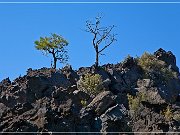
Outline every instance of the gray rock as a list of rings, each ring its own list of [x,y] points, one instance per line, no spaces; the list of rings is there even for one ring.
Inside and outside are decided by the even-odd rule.
[[[113,77],[113,81],[111,78],[112,84],[111,89],[117,92],[114,93],[124,92],[128,92],[130,90],[128,89],[135,88],[137,84],[138,83],[136,83],[139,78],[140,78],[142,73],[141,72],[140,68],[133,62],[134,65],[132,65],[132,62],[129,66],[129,68],[122,68],[121,66],[121,69],[113,70],[113,73],[111,73]]]
[[[168,67],[175,71],[179,73],[179,69],[176,65],[176,58],[174,54],[170,51],[167,52],[161,48],[159,49],[155,52],[154,53],[154,54],[158,59],[163,61],[167,63],[165,64],[167,64],[170,66]]]
[[[67,66],[66,66],[62,69],[62,73],[66,76],[66,78],[70,81],[71,85],[75,85],[76,83],[79,79],[79,74],[78,76],[77,72],[74,71],[70,65]]]
[[[73,92],[74,96],[75,96],[81,101],[82,100],[86,100],[87,102],[90,98],[90,96],[86,93],[80,90],[76,90]]]
[[[146,101],[152,104],[162,104],[167,102],[170,103],[175,102],[177,98],[179,93],[180,93],[180,83],[178,83],[178,80],[174,79],[170,79],[166,85],[158,84],[155,88],[154,83],[155,82],[149,79],[145,79],[141,80],[138,80],[137,85],[139,87],[138,90],[139,92],[144,93],[145,97],[146,97]]]
[[[38,70],[33,70],[27,74],[27,78],[29,82],[30,81],[33,79],[37,81],[41,81],[38,83],[50,84],[50,85],[59,87],[68,88],[71,84],[70,82],[66,77],[60,70],[52,69],[43,68]]]
[[[67,79],[65,75],[64,75],[60,72],[56,72],[52,74],[50,78],[48,78],[49,81],[51,85],[60,87],[67,88],[70,86],[71,86],[71,84],[69,80]]]
[[[150,109],[146,108],[141,108],[139,113],[134,120],[135,125],[134,123],[133,126],[133,131],[138,132],[166,132],[168,131],[168,125],[165,121],[165,120],[164,116],[158,113],[151,110],[151,107]]]
[[[117,106],[114,106],[108,109],[105,113],[100,116],[100,118],[102,122],[102,127],[101,132],[117,132],[130,131],[130,127],[126,124],[129,122],[125,119],[126,109],[125,111],[123,107],[122,109],[119,105],[115,105]]]
[[[4,86],[2,85],[7,86],[11,85],[11,81],[10,81],[9,77],[5,79],[4,79],[0,82],[0,86]]]
[[[137,81],[137,85],[140,89],[142,87],[149,88],[154,86],[154,82],[150,79],[146,79],[140,80],[140,79]]]
[[[148,102],[151,104],[162,104],[166,103],[166,100],[163,95],[164,95],[163,92],[160,91],[157,87],[153,87],[149,88],[142,87],[137,90],[141,93],[142,93],[143,97],[143,101]]]
[[[116,105],[112,107],[107,110],[106,111],[105,113],[100,116],[101,119],[103,123],[109,121],[107,120],[113,121],[117,121],[123,119],[124,114],[121,112],[121,108],[117,105]]]
[[[80,114],[79,118],[76,122],[76,131],[79,132],[92,132],[93,130],[92,128],[93,126],[95,114],[93,109],[91,108],[85,107],[87,108],[83,108],[80,110]]]
[[[110,107],[115,104],[115,96],[111,93],[113,92],[108,91],[104,91],[104,92],[99,93],[88,106],[90,108],[94,108],[97,115],[100,115],[104,112]]]
[[[34,94],[37,99],[42,98],[43,94],[43,92],[45,92],[49,87],[51,85],[47,78],[43,77],[32,77],[28,79],[28,89],[34,93]]]
[[[5,112],[6,114],[9,109],[9,108],[2,103],[0,103],[0,120],[2,116]]]
[[[118,93],[118,94],[115,100],[116,100],[116,103],[120,105],[123,104],[127,109],[129,106],[127,94],[123,93],[125,94],[121,93]]]
[[[107,71],[103,69],[97,69],[99,70],[94,70],[93,73],[101,75],[101,77],[103,81],[109,79],[109,76]]]
[[[111,85],[111,80],[109,78],[107,79],[102,82],[102,86],[104,90],[109,91],[110,90],[109,87],[110,83]]]

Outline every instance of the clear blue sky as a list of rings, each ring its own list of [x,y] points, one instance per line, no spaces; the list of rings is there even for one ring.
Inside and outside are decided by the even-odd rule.
[[[34,48],[34,41],[38,39],[41,36],[47,36],[51,33],[56,33],[61,35],[69,41],[69,46],[68,48],[70,57],[69,62],[75,70],[83,66],[91,66],[94,62],[95,56],[93,48],[91,44],[92,35],[83,31],[85,28],[85,20],[92,19],[99,13],[103,13],[104,17],[102,21],[103,25],[116,25],[115,31],[118,35],[117,37],[118,41],[103,52],[107,55],[100,58],[100,64],[111,63],[116,63],[121,61],[129,54],[132,56],[141,55],[145,50],[152,53],[156,50],[161,47],[174,53],[177,57],[177,63],[180,68],[180,4],[0,4],[0,80],[1,80],[7,77],[14,79],[20,75],[24,75],[27,69],[31,68],[35,69],[43,67],[50,67],[51,57],[42,56],[42,53]],[[63,67],[60,63],[57,67]]]

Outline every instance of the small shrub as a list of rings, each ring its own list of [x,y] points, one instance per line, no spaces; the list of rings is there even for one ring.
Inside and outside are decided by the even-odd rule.
[[[129,109],[132,110],[136,111],[140,105],[140,102],[138,98],[128,94],[127,97],[128,95]]]
[[[165,62],[161,60],[159,60],[153,55],[146,52],[139,58],[137,58],[138,64],[144,71],[144,77],[152,79],[154,79],[154,77],[158,78],[160,80],[167,82],[170,78],[174,78],[176,77],[175,72],[171,71],[173,70],[168,69],[168,68]]]
[[[173,118],[172,108],[171,110],[170,106],[166,106],[168,107],[161,113],[165,116],[165,119],[169,121],[170,120]]]
[[[148,97],[146,93],[144,92],[139,92],[139,96],[142,102],[143,101],[147,101],[148,99]]]
[[[88,106],[87,105],[87,101],[85,100],[81,100],[81,105],[84,107]]]
[[[127,97],[128,96],[129,105],[129,109],[132,110],[137,111],[142,101],[146,101],[147,100],[147,96],[144,92],[140,92],[135,96],[129,95],[128,93]]]
[[[84,91],[90,94],[96,95],[97,94],[101,92],[102,90],[102,79],[100,75],[98,74],[91,74],[87,73],[86,75],[79,80],[78,87],[79,89]]]
[[[146,52],[138,59],[138,65],[140,65],[144,70],[153,68],[154,69],[160,69],[161,67],[162,64],[163,66],[164,62],[163,61],[159,61],[155,56]]]

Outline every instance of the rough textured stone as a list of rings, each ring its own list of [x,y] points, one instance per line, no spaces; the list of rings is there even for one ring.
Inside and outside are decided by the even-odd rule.
[[[115,98],[111,92],[109,91],[106,91],[102,92],[96,96],[93,100],[88,106],[88,107],[93,108],[94,108],[97,115],[101,115],[104,111],[110,107],[115,104]]]
[[[176,58],[174,54],[170,51],[167,52],[161,48],[159,49],[155,52],[154,53],[154,54],[158,59],[166,62],[169,66],[169,68],[173,69],[174,71],[179,72],[179,69],[176,65]]]
[[[154,86],[154,82],[152,80],[148,79],[142,79],[144,80],[139,80],[137,81],[137,85],[140,89],[142,87],[149,88]]]
[[[164,116],[155,112],[154,112],[147,108],[142,108],[139,114],[139,115],[138,119],[137,119],[133,122],[137,124],[133,124],[133,131],[140,132],[153,132],[151,131],[160,132],[167,132],[169,127],[167,123],[165,121]]]
[[[118,105],[117,105],[115,106],[114,106],[108,109],[105,113],[100,116],[100,118],[102,122],[102,127],[101,132],[117,132],[130,131],[130,127],[127,124],[127,120],[125,119],[126,111],[126,110],[122,108]]]
[[[180,83],[175,82],[178,80],[169,80],[169,82],[165,85],[159,85],[155,87],[153,81],[149,79],[144,79],[142,80],[138,80],[137,84],[139,88],[138,87],[138,91],[145,94],[146,96],[146,101],[152,104],[162,104],[166,102],[171,103],[171,102],[175,102],[177,98],[179,93],[180,93],[180,86],[179,88]]]
[[[27,73],[28,74],[17,78],[11,82],[9,78],[7,78],[0,82],[0,131],[3,132],[70,132],[125,132],[133,131],[140,132],[180,132],[180,80],[178,77],[179,73],[176,63],[176,58],[172,53],[159,49],[155,54],[156,57],[166,63],[164,68],[168,68],[176,74],[170,78],[166,78],[166,81],[156,78],[164,78],[161,74],[151,79],[144,75],[144,71],[137,63],[138,60],[131,57],[126,58],[122,63],[114,64],[106,64],[96,70],[94,66],[85,68],[83,67],[77,71],[73,70],[71,66],[67,66],[62,69],[43,68],[38,70],[28,69]],[[96,96],[82,91],[77,86],[80,77],[87,73],[94,73],[102,75],[102,84],[103,88],[101,93]],[[158,75],[153,73],[158,71],[147,71],[150,75]],[[137,108],[133,110],[129,105],[133,105]]]

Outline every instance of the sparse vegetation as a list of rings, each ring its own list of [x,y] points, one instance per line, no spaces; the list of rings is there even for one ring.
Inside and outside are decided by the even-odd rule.
[[[154,79],[154,77],[159,78],[159,79],[164,81],[167,82],[170,78],[174,78],[176,77],[176,73],[169,69],[164,61],[160,60],[159,60],[153,55],[149,53],[145,52],[140,58],[137,58],[138,64],[144,71],[144,77],[147,78]]]
[[[165,119],[169,121],[170,120],[174,117],[173,116],[172,110],[170,106],[166,106],[168,107],[161,113],[165,116]]]
[[[135,96],[133,96],[128,94],[127,97],[128,95],[129,109],[132,110],[137,111],[137,110],[139,107],[142,101],[146,101],[147,100],[147,96],[146,93],[142,92],[140,92]]]
[[[139,92],[139,96],[142,102],[143,101],[147,101],[148,99],[148,97],[146,93],[144,92]]]
[[[136,111],[138,108],[140,104],[140,103],[139,99],[133,96],[128,94],[127,97],[128,95],[129,109],[132,110]]]
[[[147,92],[140,92],[135,96],[133,96],[128,94],[127,97],[128,95],[129,108],[130,110],[134,110],[136,112],[138,109],[142,101],[147,101],[148,97],[146,93]]]
[[[90,74],[88,73],[83,76],[85,77],[82,77],[79,81],[78,85],[79,89],[80,89],[90,94],[96,95],[97,94],[102,91],[102,79],[100,75],[98,74]]]
[[[87,105],[87,101],[85,100],[81,100],[81,105],[84,107],[88,106]]]

